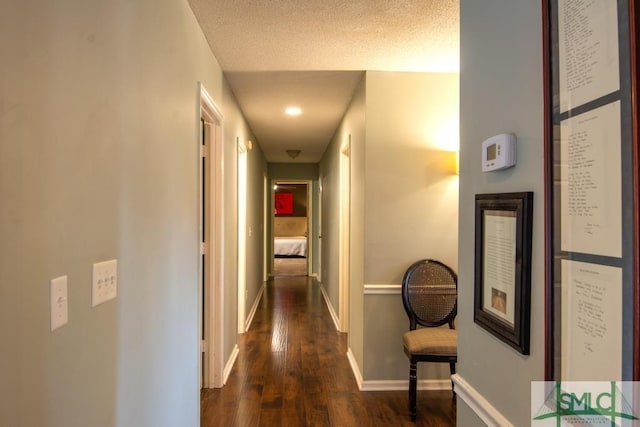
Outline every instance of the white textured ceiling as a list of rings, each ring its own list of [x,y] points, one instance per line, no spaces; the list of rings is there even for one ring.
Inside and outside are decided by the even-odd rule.
[[[318,162],[341,119],[364,70],[386,71],[455,72],[459,71],[459,0],[272,0],[268,1],[232,0],[188,0],[255,136],[270,162],[292,161],[283,150],[293,148],[303,152],[295,162]],[[283,112],[285,105],[295,104],[303,108],[303,115],[294,118],[286,117]]]

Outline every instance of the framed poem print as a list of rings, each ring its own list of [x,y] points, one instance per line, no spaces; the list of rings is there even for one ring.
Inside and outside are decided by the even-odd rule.
[[[628,381],[640,379],[640,287],[638,277],[639,262],[638,107],[637,84],[639,78],[637,54],[640,45],[636,27],[639,5],[633,0],[607,0],[595,1],[569,0],[543,0],[545,112],[545,318],[545,379],[560,381]]]
[[[525,355],[529,354],[530,328],[530,293],[532,220],[533,192],[528,192],[514,193],[486,194],[476,195],[475,216],[475,278],[474,319],[476,323]]]

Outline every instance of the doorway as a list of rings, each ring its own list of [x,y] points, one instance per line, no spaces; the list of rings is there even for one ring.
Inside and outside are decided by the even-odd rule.
[[[313,250],[312,249],[313,234],[312,229],[312,182],[304,180],[273,180],[272,185],[272,215],[271,219],[272,229],[271,251],[272,255],[271,271],[274,276],[311,276]]]
[[[223,217],[224,211],[222,193],[223,180],[222,173],[223,146],[222,141],[222,114],[202,84],[200,84],[199,108],[200,112],[199,123],[198,159],[199,177],[199,211],[198,270],[199,274],[198,299],[199,314],[198,318],[199,344],[199,374],[201,388],[223,387],[223,366],[222,355],[223,337],[222,330],[223,308],[222,300],[223,272]]]

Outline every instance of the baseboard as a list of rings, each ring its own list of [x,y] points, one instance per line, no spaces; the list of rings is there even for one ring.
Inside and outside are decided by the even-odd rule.
[[[361,391],[404,391],[408,390],[409,384],[409,380],[365,380],[362,384]],[[451,380],[447,379],[424,379],[422,380],[418,380],[417,387],[418,390],[451,390]]]
[[[230,356],[225,365],[225,367],[223,373],[223,386],[227,381],[229,376],[234,365],[239,353],[239,349],[237,345],[235,345]]]
[[[458,374],[451,376],[455,386],[454,388],[456,395],[464,401],[475,413],[482,421],[488,425],[496,425],[508,427],[512,427],[514,425],[506,418],[492,405],[474,388]]]
[[[347,352],[347,357],[354,375],[356,381],[358,386],[359,390],[363,390],[363,378],[357,362],[351,350],[351,348],[349,348]]]
[[[319,285],[326,305],[329,311],[337,331],[340,331],[340,324],[339,319],[337,315],[334,310],[330,300],[323,286],[320,282]]]
[[[350,348],[347,350],[347,357],[357,384],[360,391],[407,391],[409,384],[408,380],[364,380],[358,364]],[[425,379],[418,381],[417,388],[419,390],[451,390],[451,379]]]
[[[246,320],[245,325],[245,330],[246,332],[249,328],[252,322],[260,302],[265,290],[265,284],[263,284],[260,289],[252,307]]]

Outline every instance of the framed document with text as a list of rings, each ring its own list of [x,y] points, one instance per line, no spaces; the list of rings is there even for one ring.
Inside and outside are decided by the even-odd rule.
[[[640,351],[638,263],[638,115],[637,86],[638,77],[636,19],[637,12],[634,0],[543,0],[545,111],[545,229],[546,275],[545,375],[547,380],[574,381],[627,381],[640,379]]]
[[[509,193],[476,195],[475,228],[475,288],[474,321],[481,326],[524,354],[529,354],[531,250],[533,192],[523,192],[521,193]]]

